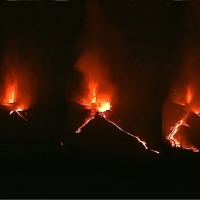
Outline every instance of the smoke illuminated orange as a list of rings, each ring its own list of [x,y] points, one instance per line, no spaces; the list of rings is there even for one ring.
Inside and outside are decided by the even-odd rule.
[[[89,88],[91,89],[90,93],[92,93],[92,97],[90,102],[88,103],[83,103],[81,104],[85,106],[85,108],[91,110],[91,114],[85,121],[78,129],[76,132],[76,133],[80,133],[82,128],[88,124],[92,119],[94,119],[96,113],[99,112],[101,116],[105,118],[108,122],[113,124],[115,126],[120,130],[125,133],[135,138],[143,145],[145,149],[150,149],[147,147],[146,142],[141,140],[139,137],[135,136],[130,133],[125,131],[113,122],[107,119],[106,115],[106,111],[110,111],[111,109],[111,101],[107,99],[103,99],[99,100],[97,97],[97,86],[96,84],[91,84]],[[151,151],[156,153],[159,154],[159,152],[154,150],[151,150],[150,148]],[[87,102],[87,98],[85,98],[85,102]],[[91,85],[95,86],[93,87],[91,87]]]
[[[89,84],[88,88],[89,90],[88,95],[86,95],[81,101],[77,102],[86,107],[84,108],[91,110],[94,114],[98,111],[99,112],[104,112],[110,110],[111,110],[110,98],[107,95],[101,94],[101,98],[98,99],[97,96],[97,92],[98,84],[97,84],[93,82]]]
[[[27,108],[26,107],[25,104],[22,103],[18,101],[18,86],[17,79],[15,75],[13,68],[6,76],[5,81],[5,86],[4,84],[5,90],[4,97],[2,99],[1,104],[5,106],[10,108],[10,114],[14,113],[15,112],[22,118],[27,121],[27,120],[24,116],[19,113]]]
[[[186,102],[187,104],[191,103],[192,97],[192,91],[190,86],[188,86],[187,89]]]

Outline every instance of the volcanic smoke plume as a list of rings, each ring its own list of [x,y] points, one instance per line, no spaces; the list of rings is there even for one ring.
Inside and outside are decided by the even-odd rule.
[[[98,1],[97,0],[93,1],[88,1],[86,7],[86,13],[87,17],[85,21],[85,26],[84,35],[82,39],[78,44],[78,46],[81,50],[79,57],[75,65],[76,69],[82,73],[84,78],[82,86],[82,91],[77,102],[86,105],[90,103],[96,103],[99,111],[104,111],[108,109],[109,110],[108,106],[108,102],[110,102],[114,96],[115,89],[112,84],[110,80],[108,72],[109,68],[108,64],[106,61],[106,46],[104,38],[105,36],[105,28],[106,28],[102,13],[102,11]]]
[[[76,96],[75,101],[79,104],[83,105],[83,107],[89,110],[90,114],[83,125],[79,127],[76,133],[80,133],[82,128],[92,119],[93,119],[96,112],[100,112],[101,117],[108,118],[109,111],[115,109],[115,105],[122,99],[116,98],[118,92],[112,76],[113,66],[116,66],[116,62],[112,63],[114,57],[121,53],[122,55],[126,52],[128,54],[124,47],[117,39],[121,40],[119,36],[116,29],[107,23],[104,18],[103,8],[100,5],[99,1],[95,0],[88,0],[86,6],[86,14],[85,25],[82,37],[78,42],[75,49],[79,52],[78,58],[75,64],[76,69],[83,74],[83,81],[82,85],[81,90]],[[129,134],[131,137],[135,137],[138,141],[143,144],[144,148],[148,149],[146,142],[142,141],[137,137],[127,132],[122,130],[125,134]],[[119,52],[114,51],[114,53],[110,50],[118,48]],[[119,55],[119,60],[123,59],[124,56]],[[114,45],[113,41],[113,37],[117,41]],[[124,81],[125,77],[120,80]],[[125,56],[127,59],[130,56]],[[119,67],[123,68],[123,65]],[[113,124],[117,126],[114,122]],[[108,122],[112,123],[111,121]]]
[[[191,36],[194,29],[190,29],[190,36],[187,32],[182,37],[182,48],[180,54],[181,54],[180,58],[181,62],[177,62],[180,67],[180,69],[178,73],[175,77],[170,90],[169,96],[165,103],[163,107],[163,127],[164,137],[170,142],[173,147],[181,147],[186,149],[190,149],[194,151],[199,151],[200,146],[198,140],[200,139],[197,136],[199,128],[190,127],[193,121],[198,121],[196,117],[198,118],[200,111],[200,107],[199,84],[200,86],[199,77],[200,73],[199,68],[200,63],[198,58],[200,53],[198,49],[199,41],[198,37],[195,42]],[[200,118],[199,120],[199,126],[200,124]]]
[[[20,116],[26,120],[19,112],[26,110],[34,103],[36,99],[35,96],[35,89],[34,85],[35,83],[35,79],[33,75],[30,70],[31,63],[25,62],[24,60],[24,62],[19,58],[18,54],[11,51],[10,52],[6,54],[6,56],[2,65],[2,73],[3,71],[1,78],[2,79],[1,83],[0,103],[2,107],[10,111],[10,115],[11,114],[16,111]]]

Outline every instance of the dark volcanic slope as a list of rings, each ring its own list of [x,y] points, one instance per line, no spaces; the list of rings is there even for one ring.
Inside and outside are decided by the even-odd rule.
[[[114,125],[101,116],[97,114],[94,119],[91,120],[86,126],[82,128],[81,133],[74,133],[72,141],[74,147],[76,148],[77,152],[76,156],[77,156],[82,160],[108,160],[126,160],[133,161],[134,157],[143,160],[149,158],[153,158],[158,156],[157,154],[145,149],[145,148],[137,139],[130,136],[119,129]]]
[[[56,132],[51,125],[48,129],[48,122],[52,119],[48,119],[48,115],[42,116],[41,114],[43,110],[39,107],[35,106],[34,110],[40,109],[40,113],[39,114],[31,112],[32,109],[28,110],[26,115],[25,111],[21,113],[28,118],[28,122],[23,119],[15,112],[9,116],[9,111],[4,110],[0,110],[1,127],[0,134],[0,158],[1,162],[0,167],[6,168],[9,167],[15,168],[17,166],[35,167],[34,164],[51,163],[57,163],[61,161],[63,149],[60,144],[56,137]],[[55,126],[61,127],[62,123],[58,123],[54,121]],[[34,121],[35,118],[40,119]]]

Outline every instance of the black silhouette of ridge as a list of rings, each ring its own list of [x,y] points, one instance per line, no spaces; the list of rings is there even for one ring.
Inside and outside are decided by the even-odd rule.
[[[124,132],[104,118],[101,114],[97,112],[93,119],[87,124],[82,128],[80,133],[74,133],[73,139],[73,143],[76,147],[80,158],[82,160],[91,160],[89,161],[96,160],[96,161],[103,160],[107,160],[128,161],[133,162],[135,158],[142,160],[158,157],[156,153],[152,152],[144,147],[137,139]]]

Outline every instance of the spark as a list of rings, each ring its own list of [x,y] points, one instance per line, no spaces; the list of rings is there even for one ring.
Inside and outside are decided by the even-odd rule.
[[[63,142],[59,140],[58,141],[62,147],[63,148],[65,148],[65,146]]]

